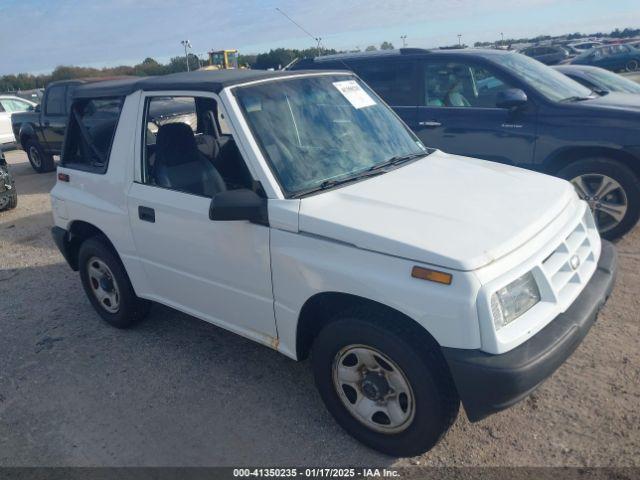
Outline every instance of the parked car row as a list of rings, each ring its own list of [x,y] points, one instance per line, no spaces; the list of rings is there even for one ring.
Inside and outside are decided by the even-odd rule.
[[[571,60],[570,64],[595,66],[614,71],[625,71],[634,72],[640,70],[640,49],[628,44],[615,44],[595,48],[587,51],[579,55]]]
[[[621,93],[597,94],[553,69],[516,52],[472,49],[452,50],[401,49],[393,51],[327,56],[299,60],[291,69],[352,70],[370,85],[396,112],[426,145],[451,153],[523,167],[571,180],[579,195],[591,206],[602,236],[611,239],[620,237],[636,224],[640,215],[640,146],[637,141],[640,122],[640,97]]]
[[[640,51],[636,43],[603,45],[598,42],[583,42],[578,44],[564,45],[537,45],[524,48],[520,52],[547,65],[568,64],[587,65],[600,67],[613,71],[625,71],[634,72],[640,68]]]

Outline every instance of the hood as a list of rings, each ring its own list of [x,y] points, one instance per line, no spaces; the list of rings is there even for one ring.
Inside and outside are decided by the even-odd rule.
[[[357,183],[302,199],[300,203],[299,220],[300,231],[352,244],[361,248],[457,270],[473,270],[486,265],[518,248],[546,227],[576,196],[572,186],[564,180],[518,168],[481,160],[451,155],[437,151],[427,157],[384,174]]]
[[[573,103],[572,105],[578,105],[601,108],[613,108],[631,111],[640,112],[640,95],[631,93],[611,92],[603,96],[599,96],[591,99]]]

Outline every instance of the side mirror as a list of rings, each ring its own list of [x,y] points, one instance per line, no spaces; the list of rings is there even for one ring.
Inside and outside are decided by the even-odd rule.
[[[267,200],[261,197],[252,190],[246,189],[239,189],[226,191],[219,193],[212,198],[209,214],[210,219],[216,221],[234,221],[247,220],[253,223],[268,225],[268,219]]]
[[[40,104],[38,104],[32,109],[36,112],[40,112],[41,110],[41,108]]]
[[[496,107],[501,108],[514,109],[522,106],[527,103],[528,99],[526,93],[520,89],[508,89],[503,91],[498,92],[496,99]]]

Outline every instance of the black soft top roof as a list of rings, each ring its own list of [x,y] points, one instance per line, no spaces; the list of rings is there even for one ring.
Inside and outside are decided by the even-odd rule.
[[[300,75],[301,71],[277,71],[255,70],[236,69],[232,70],[206,71],[202,70],[150,77],[136,77],[86,84],[77,88],[74,93],[74,98],[87,98],[102,97],[125,96],[138,90],[148,91],[169,90],[184,90],[205,91],[219,93],[223,88],[252,81]]]

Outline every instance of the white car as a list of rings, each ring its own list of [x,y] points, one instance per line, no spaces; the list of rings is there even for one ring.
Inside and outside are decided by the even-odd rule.
[[[514,167],[450,155],[426,148],[386,104],[350,72],[276,72],[238,70],[202,71],[151,78],[110,81],[77,88],[56,184],[51,193],[55,225],[52,236],[71,267],[78,271],[87,296],[100,316],[115,327],[127,327],[146,315],[152,302],[162,303],[259,342],[297,361],[310,356],[317,387],[329,411],[349,433],[372,448],[396,456],[416,455],[433,447],[456,419],[461,399],[470,420],[477,421],[522,399],[563,364],[584,337],[613,288],[617,257],[611,244],[600,239],[588,206],[566,181]]]
[[[15,112],[21,112],[35,109],[36,103],[15,96],[5,95],[0,95],[0,146],[4,144],[11,144],[15,143],[15,139],[11,121],[11,114]]]

